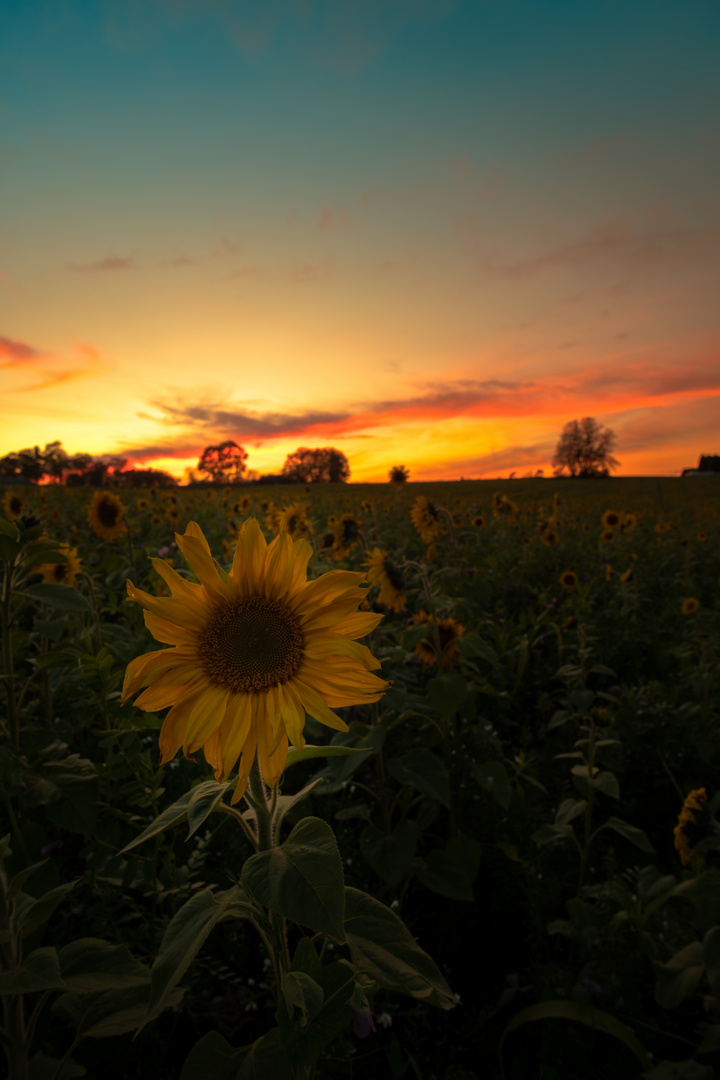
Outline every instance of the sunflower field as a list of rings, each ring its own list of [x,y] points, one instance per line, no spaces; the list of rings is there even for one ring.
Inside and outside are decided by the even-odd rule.
[[[713,478],[472,481],[421,485],[398,475],[392,485],[335,484],[116,490],[10,485],[0,492],[2,663],[0,671],[0,1038],[9,1080],[366,1080],[625,1080],[710,1080],[720,1076],[720,538],[720,486]]]

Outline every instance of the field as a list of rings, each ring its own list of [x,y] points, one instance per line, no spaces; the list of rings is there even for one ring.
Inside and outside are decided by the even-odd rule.
[[[2,1036],[11,1080],[127,1080],[332,1080],[550,1080],[713,1079],[720,1051],[720,594],[720,482],[713,478],[588,480],[532,480],[110,491],[50,486],[0,489],[2,600],[0,957]],[[120,699],[126,669],[137,657],[180,640],[143,613],[142,596],[172,597],[162,559],[187,583],[197,580],[176,542],[196,521],[216,561],[218,590],[228,582],[238,533],[254,518],[268,543],[281,533],[309,544],[308,581],[337,570],[366,574],[358,610],[383,616],[362,642],[381,665],[372,674],[390,684],[376,701],[333,707],[348,731],[332,730],[319,711],[305,717],[306,750],[292,749],[273,796],[253,772],[246,796],[231,804],[239,767],[218,781],[207,746],[160,760],[158,742],[167,708]]]

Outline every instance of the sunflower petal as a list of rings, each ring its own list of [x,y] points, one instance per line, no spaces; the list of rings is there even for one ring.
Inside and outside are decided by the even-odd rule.
[[[215,759],[209,763],[215,767],[215,778],[219,781],[225,780],[234,767],[245,746],[251,729],[252,711],[250,695],[233,695],[229,700],[223,720],[214,737],[216,741]]]
[[[198,697],[188,719],[183,744],[183,751],[186,757],[198,750],[210,737],[220,725],[224,717],[228,697],[232,692],[225,687],[207,684],[205,691]]]
[[[264,582],[264,569],[267,550],[267,543],[256,519],[252,518],[242,524],[235,552],[230,577],[238,587],[242,596],[256,595],[261,593]]]
[[[219,574],[206,539],[199,526],[194,522],[190,522],[184,534],[175,534],[177,544],[186,560],[197,576],[199,581],[215,601],[226,598],[227,591]]]
[[[305,745],[304,729],[305,719],[305,712],[301,701],[291,682],[279,687],[279,704],[281,717],[290,741],[295,748],[302,749]]]
[[[297,674],[293,680],[295,689],[299,696],[305,710],[317,721],[336,730],[347,732],[350,727],[333,712],[311,686],[307,685]]]
[[[293,544],[289,532],[283,531],[276,536],[268,547],[265,565],[265,595],[271,599],[278,599],[288,593],[294,574]]]
[[[194,636],[185,628],[179,626],[145,609],[143,613],[146,626],[157,641],[172,645],[189,645],[193,640]]]
[[[292,580],[288,591],[291,595],[297,592],[307,584],[307,567],[313,552],[311,544],[306,539],[299,539],[294,542],[294,568]]]

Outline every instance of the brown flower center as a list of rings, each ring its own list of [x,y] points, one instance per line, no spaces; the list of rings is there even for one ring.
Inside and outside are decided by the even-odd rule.
[[[217,609],[200,636],[198,652],[206,671],[213,682],[226,686],[236,693],[260,693],[273,686],[287,682],[298,672],[303,656],[304,638],[299,620],[285,604],[259,596],[233,600]]]
[[[54,564],[53,577],[56,582],[61,583],[69,576],[69,564]]]
[[[108,499],[104,499],[99,502],[97,510],[98,518],[102,525],[108,527],[114,527],[118,520],[120,509],[116,503]]]

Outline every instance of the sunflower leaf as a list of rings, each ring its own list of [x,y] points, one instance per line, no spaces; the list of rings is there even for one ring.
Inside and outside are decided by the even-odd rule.
[[[399,992],[444,1009],[454,1008],[456,1000],[446,981],[430,956],[422,950],[400,918],[388,907],[368,894],[354,888],[345,887],[345,934],[355,966],[376,981],[381,987]]]
[[[285,771],[292,765],[308,759],[323,757],[334,757],[362,753],[368,753],[367,749],[354,747],[334,745],[316,746],[306,744],[304,748],[300,749],[293,748],[289,750],[285,767]]]
[[[337,942],[344,942],[343,916],[344,912],[344,883],[342,862],[333,831],[327,823],[317,818],[309,817],[301,820],[281,846],[251,856],[245,863],[242,872],[242,886],[262,905],[303,926],[327,934]]]
[[[241,890],[235,886],[216,895],[208,889],[194,894],[177,912],[167,927],[151,971],[152,988],[146,1012],[138,1029],[142,1028],[165,1008],[169,997],[186,971],[214,927],[227,912],[229,907],[242,896]]]
[[[21,595],[30,597],[58,610],[90,612],[92,609],[87,599],[70,586],[59,584],[37,584],[25,588]]]

